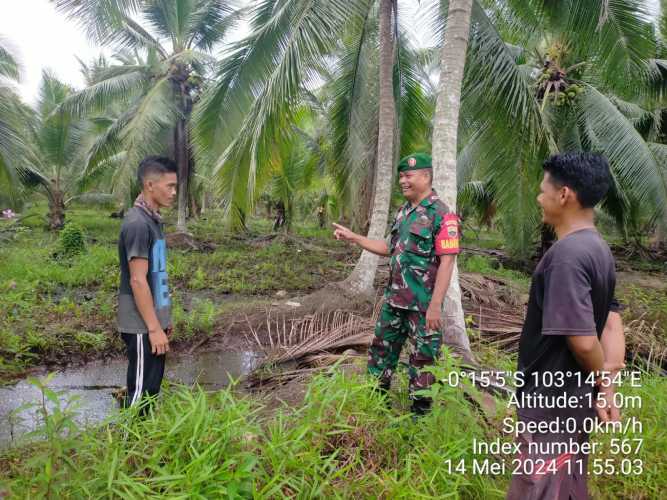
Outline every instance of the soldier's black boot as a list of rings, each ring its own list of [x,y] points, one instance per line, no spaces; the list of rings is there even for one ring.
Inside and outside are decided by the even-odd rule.
[[[415,397],[412,403],[411,410],[413,414],[413,419],[415,419],[426,414],[430,411],[432,402],[430,398],[419,397]]]

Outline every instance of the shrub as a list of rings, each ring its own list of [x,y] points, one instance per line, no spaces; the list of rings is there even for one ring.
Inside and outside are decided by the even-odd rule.
[[[86,249],[85,242],[85,237],[83,229],[75,223],[69,222],[65,226],[61,232],[59,240],[60,248],[60,254],[66,257],[70,257],[84,253]]]

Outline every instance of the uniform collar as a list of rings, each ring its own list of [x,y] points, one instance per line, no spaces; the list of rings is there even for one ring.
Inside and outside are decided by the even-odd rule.
[[[419,212],[424,212],[425,208],[429,207],[439,199],[439,198],[435,190],[436,189],[432,189],[430,194],[420,202],[417,206],[413,207],[408,200],[404,205],[404,209],[408,212],[415,210]]]
[[[419,204],[426,207],[427,207],[439,200],[439,198],[435,190],[436,189],[432,189],[430,194]]]

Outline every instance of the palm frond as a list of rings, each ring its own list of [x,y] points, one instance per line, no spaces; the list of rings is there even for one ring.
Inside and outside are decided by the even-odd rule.
[[[284,2],[276,10],[272,1],[264,0],[258,4],[253,12],[253,33],[236,46],[236,51],[221,67],[218,80],[202,102],[196,115],[195,142],[200,155],[210,147],[214,151],[219,151],[215,139],[222,137],[222,144],[230,144],[216,162],[216,170],[223,172],[225,164],[233,164],[235,168],[247,170],[243,176],[247,181],[245,196],[253,203],[257,179],[266,175],[262,171],[272,160],[275,153],[273,145],[281,141],[302,84],[309,81],[312,74],[309,65],[332,51],[338,41],[338,37],[351,16],[357,15],[359,1],[344,4],[295,0]],[[231,118],[232,124],[236,118],[242,117],[239,133],[230,140],[223,124]]]
[[[590,53],[591,46],[595,48],[596,57],[594,61],[595,71],[599,74],[606,87],[615,90],[619,93],[626,92],[634,85],[637,80],[646,78],[648,69],[646,61],[655,56],[656,44],[653,27],[644,4],[635,0],[592,0],[585,2],[568,0],[560,12],[568,12],[568,41],[578,53]],[[625,78],[619,78],[620,73]]]
[[[123,16],[121,21],[118,26],[109,31],[105,39],[100,43],[113,45],[121,49],[125,48],[134,49],[151,49],[156,51],[163,59],[167,57],[167,53],[158,40],[154,37],[136,21],[127,16]]]
[[[18,62],[8,41],[2,37],[0,37],[0,77],[7,78],[13,80],[18,80],[20,76],[20,71]]]
[[[120,138],[127,155],[127,161],[131,163],[136,167],[141,158],[150,154],[164,154],[167,149],[163,135],[172,131],[179,113],[174,97],[171,81],[168,77],[163,77],[152,85],[150,89],[141,99],[138,103],[136,111],[122,129]]]
[[[331,102],[329,114],[330,131],[332,135],[332,146],[335,159],[331,166],[331,172],[335,181],[336,191],[339,198],[354,206],[360,178],[366,177],[369,170],[373,169],[377,150],[378,116],[377,102],[378,88],[377,76],[378,70],[377,8],[371,3],[364,17],[351,20],[347,27],[335,68],[333,78],[329,83],[327,91],[331,94]]]
[[[0,83],[0,195],[8,200],[14,208],[18,207],[21,198],[20,167],[24,164],[29,152],[29,144],[25,141],[24,118],[19,98],[10,88]]]
[[[75,116],[83,116],[92,112],[101,111],[117,103],[128,103],[144,92],[150,81],[150,77],[145,68],[132,66],[111,66],[99,75],[101,79],[96,83],[73,94],[60,105],[62,110]]]
[[[185,48],[188,35],[188,22],[194,9],[193,0],[154,0],[145,4],[143,13],[148,23],[157,34],[162,37],[170,40],[172,44],[172,52],[178,52]]]
[[[187,31],[188,35],[187,48],[196,48],[205,51],[209,51],[226,36],[227,33],[235,27],[240,20],[244,13],[244,9],[234,10],[229,4],[221,2],[218,0],[203,0],[198,2],[194,10],[189,17]]]
[[[653,151],[632,124],[607,97],[590,85],[581,97],[578,113],[578,121],[593,150],[603,153],[608,159],[620,184],[632,191],[640,202],[649,200],[662,212],[667,206],[667,177],[664,170],[657,161]]]
[[[57,10],[64,13],[67,17],[80,25],[89,38],[99,44],[103,44],[114,31],[123,25],[125,19],[137,14],[142,6],[143,0],[51,0],[55,5]]]
[[[528,136],[537,143],[550,139],[543,128],[539,105],[535,98],[535,92],[528,69],[518,64],[512,51],[504,42],[484,11],[476,3],[473,12],[473,24],[462,94],[462,107],[466,108],[465,113],[479,120],[489,119],[499,123],[512,124],[515,133]]]
[[[396,90],[397,100],[398,128],[400,136],[399,158],[415,151],[431,151],[430,139],[432,135],[432,127],[431,123],[435,107],[435,95],[429,95],[423,83],[422,76],[419,65],[419,54],[410,46],[406,37],[400,35],[397,41],[399,49],[394,79]]]

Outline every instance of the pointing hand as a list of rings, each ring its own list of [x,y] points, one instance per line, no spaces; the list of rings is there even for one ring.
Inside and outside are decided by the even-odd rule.
[[[334,237],[338,240],[342,240],[354,242],[358,235],[349,229],[339,224],[333,223],[334,229],[335,227],[334,233]]]

